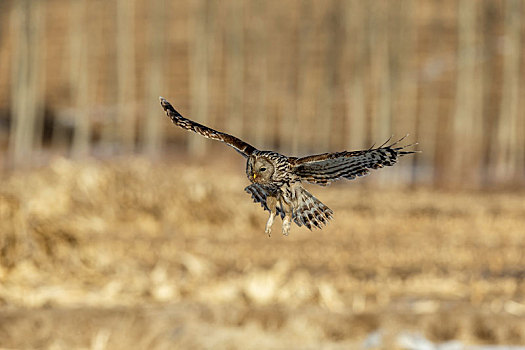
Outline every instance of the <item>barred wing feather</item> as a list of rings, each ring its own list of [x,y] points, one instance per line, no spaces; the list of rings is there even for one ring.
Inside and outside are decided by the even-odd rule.
[[[314,184],[327,185],[336,180],[343,178],[351,180],[359,176],[367,175],[371,169],[377,169],[386,166],[391,166],[395,164],[400,156],[417,152],[404,149],[416,144],[395,147],[402,139],[390,145],[385,146],[386,143],[379,147],[366,150],[348,152],[348,151],[315,155],[295,159],[294,163],[293,172],[299,176],[304,180]]]
[[[182,128],[189,131],[192,131],[207,138],[224,142],[229,146],[233,148],[244,157],[247,158],[257,149],[249,144],[231,135],[221,132],[198,123],[184,117],[178,112],[174,108],[167,100],[162,97],[159,97],[161,105],[164,110],[173,123]]]

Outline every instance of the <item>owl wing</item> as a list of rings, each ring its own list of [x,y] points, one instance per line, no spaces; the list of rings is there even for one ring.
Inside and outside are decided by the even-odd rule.
[[[292,171],[303,179],[311,183],[322,185],[327,185],[332,182],[342,178],[351,179],[368,174],[370,170],[394,165],[399,157],[408,154],[415,153],[418,151],[407,151],[403,149],[417,144],[394,147],[407,136],[387,146],[390,139],[378,148],[372,148],[365,150],[358,151],[330,153],[309,156],[301,158],[297,158],[292,161],[293,165]]]
[[[249,144],[233,136],[210,128],[183,117],[180,113],[176,111],[168,101],[162,97],[160,97],[160,102],[167,115],[172,121],[173,123],[182,128],[196,133],[210,139],[221,141],[233,148],[247,159],[256,149]]]

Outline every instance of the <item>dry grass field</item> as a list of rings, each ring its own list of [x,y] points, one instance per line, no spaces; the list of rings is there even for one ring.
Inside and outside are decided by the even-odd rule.
[[[94,161],[79,163],[57,158],[47,168],[10,174],[0,183],[0,347],[11,349],[178,349],[282,349],[286,348],[321,349],[374,348],[374,343],[365,340],[377,330],[384,338],[381,348],[392,349],[401,347],[394,341],[400,332],[418,332],[436,343],[456,339],[468,344],[525,344],[525,192],[442,192],[424,189],[388,189],[379,187],[368,178],[324,188],[313,188],[313,193],[336,212],[333,222],[321,232],[293,227],[290,237],[281,236],[279,221],[271,238],[263,235],[267,215],[243,190],[249,181],[243,175],[242,159],[187,162],[184,158],[156,163],[135,157],[111,161]]]

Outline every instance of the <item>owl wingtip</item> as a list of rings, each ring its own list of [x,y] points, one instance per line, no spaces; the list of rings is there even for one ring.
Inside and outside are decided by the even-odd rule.
[[[160,103],[164,110],[166,110],[172,108],[170,104],[166,99],[161,96],[159,96],[159,99]]]

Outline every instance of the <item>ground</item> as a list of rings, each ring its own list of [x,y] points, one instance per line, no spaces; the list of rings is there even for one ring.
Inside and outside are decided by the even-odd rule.
[[[45,168],[6,175],[0,186],[0,348],[172,349],[176,348],[251,349],[299,348],[303,349],[402,348],[396,340],[402,332],[415,332],[435,342],[457,340],[469,344],[525,344],[525,192],[458,192],[388,186],[366,179],[324,187],[308,186],[314,195],[334,210],[334,219],[325,229],[312,231],[294,226],[289,237],[281,236],[279,219],[270,238],[263,233],[267,215],[243,190],[248,183],[239,160],[190,161],[178,159],[158,163],[139,158],[101,161],[74,162],[58,158]],[[382,334],[381,345],[370,340],[373,334]]]

